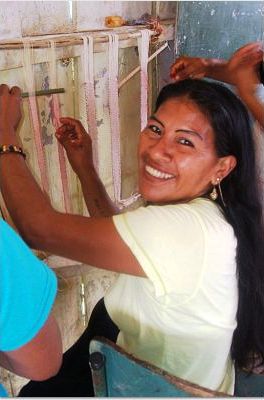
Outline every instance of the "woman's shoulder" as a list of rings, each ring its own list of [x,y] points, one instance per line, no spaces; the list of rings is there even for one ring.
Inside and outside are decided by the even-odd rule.
[[[212,221],[215,225],[216,222],[226,222],[224,217],[219,207],[210,200],[203,198],[198,198],[191,201],[184,203],[161,205],[152,205],[142,206],[135,210],[126,212],[122,214],[115,216],[113,220],[117,221],[121,219],[128,224],[137,225],[142,229],[146,229],[147,226],[151,226],[151,230],[155,226],[158,230],[158,227],[176,227],[177,225],[186,230],[195,226],[198,227],[204,224],[204,220],[208,222]]]
[[[218,204],[207,198],[200,197],[189,201],[175,204],[157,205],[150,205],[146,207],[141,207],[136,210],[139,214],[144,215],[150,214],[157,215],[164,215],[168,214],[175,215],[193,215],[193,216],[197,213],[201,215],[204,215],[208,217],[214,217],[212,218],[218,217],[222,219],[225,219],[222,211]]]

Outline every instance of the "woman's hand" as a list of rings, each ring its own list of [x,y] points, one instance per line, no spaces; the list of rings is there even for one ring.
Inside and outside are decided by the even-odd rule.
[[[68,117],[60,118],[61,126],[57,129],[56,134],[58,141],[62,144],[66,151],[68,159],[74,171],[78,176],[82,174],[89,174],[90,169],[94,169],[92,151],[92,142],[90,137],[84,128],[80,121]]]
[[[236,51],[228,61],[227,68],[229,73],[232,77],[233,82],[237,87],[239,91],[244,91],[255,90],[255,85],[260,82],[259,71],[259,65],[262,60],[263,56],[263,50],[260,42],[256,42],[254,43],[250,43],[242,47]]]
[[[208,60],[204,58],[199,58],[184,56],[180,56],[170,68],[170,75],[172,79],[176,81],[183,80],[189,78],[200,79],[206,76],[208,64]]]
[[[21,109],[21,92],[20,88],[15,86],[10,89],[7,85],[3,84],[0,87],[0,142],[3,144],[8,144],[10,143],[15,144],[14,142],[15,132],[20,122],[22,114]]]

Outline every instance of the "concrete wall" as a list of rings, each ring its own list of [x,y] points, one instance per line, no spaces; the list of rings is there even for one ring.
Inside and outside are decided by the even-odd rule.
[[[151,14],[152,6],[152,1],[52,1],[0,1],[0,40],[33,35],[70,32],[104,29],[104,21],[106,16],[117,15],[121,16],[126,20],[130,20],[137,19],[145,13]],[[161,2],[158,6],[158,11],[161,18],[173,18],[175,11],[175,2]]]

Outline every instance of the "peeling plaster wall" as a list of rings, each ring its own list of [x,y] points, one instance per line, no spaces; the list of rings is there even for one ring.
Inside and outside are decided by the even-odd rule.
[[[152,5],[152,1],[54,1],[0,1],[0,40],[5,39],[9,39],[23,36],[38,35],[56,33],[67,33],[86,30],[96,30],[105,28],[104,21],[106,16],[115,15],[119,15],[126,20],[131,20],[136,19],[145,13],[151,14]],[[175,13],[175,2],[162,2],[159,6],[159,14],[161,18],[173,18]]]
[[[264,40],[264,1],[183,1],[178,3],[179,14],[178,15],[178,28],[176,32],[177,47],[179,54],[187,54],[192,56],[207,57],[229,58],[235,50],[247,43],[259,40]]]
[[[73,30],[73,25],[70,16],[70,7],[68,1],[0,1],[0,40],[5,39],[9,39],[23,36],[49,33],[52,32],[68,32]]]

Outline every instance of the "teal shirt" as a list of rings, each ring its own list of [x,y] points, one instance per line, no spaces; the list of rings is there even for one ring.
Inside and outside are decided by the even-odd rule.
[[[5,352],[15,350],[23,346],[32,340],[44,325],[49,315],[56,295],[57,285],[56,274],[37,258],[29,248],[10,226],[0,219],[0,351]],[[0,397],[6,396],[3,386],[0,383]]]

